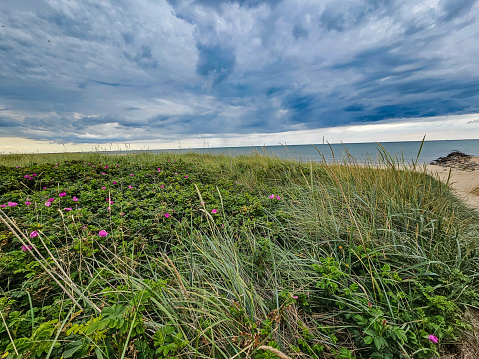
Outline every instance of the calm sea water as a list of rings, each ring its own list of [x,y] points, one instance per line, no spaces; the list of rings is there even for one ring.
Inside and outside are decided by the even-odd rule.
[[[377,162],[381,151],[378,143],[348,143],[346,144],[333,144],[299,145],[252,147],[234,147],[212,148],[190,149],[156,150],[151,152],[175,152],[184,153],[189,152],[219,154],[225,154],[235,156],[252,154],[256,152],[262,154],[271,155],[288,159],[296,159],[306,161],[320,161],[325,160],[328,162],[337,161],[341,162],[347,159],[349,153],[357,162],[364,162],[370,160]],[[479,140],[449,140],[445,141],[424,141],[418,161],[420,163],[428,163],[440,157],[445,156],[454,150],[460,151],[472,156],[479,156]],[[409,142],[384,142],[379,144],[393,157],[408,164],[416,160],[421,145],[421,141],[411,141]]]

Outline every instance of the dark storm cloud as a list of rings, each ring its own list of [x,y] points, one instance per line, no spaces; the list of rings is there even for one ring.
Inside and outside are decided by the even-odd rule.
[[[199,45],[198,48],[199,52],[199,56],[197,64],[197,71],[200,76],[212,76],[214,79],[214,84],[217,85],[223,81],[233,72],[235,64],[235,55],[233,50],[222,47],[218,45],[211,46]]]
[[[0,57],[0,109],[0,135],[78,142],[98,142],[161,139],[181,139],[189,135],[267,133],[408,118],[479,112],[479,71],[475,64],[479,54],[476,36],[479,31],[479,4],[470,0],[426,0],[422,1],[372,0],[281,1],[277,0],[151,0],[125,1],[3,0],[0,6]]]

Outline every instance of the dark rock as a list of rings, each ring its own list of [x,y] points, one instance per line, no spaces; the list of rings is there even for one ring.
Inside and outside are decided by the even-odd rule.
[[[459,151],[455,150],[444,157],[440,157],[429,163],[435,165],[446,167],[457,168],[462,170],[473,171],[479,169],[479,165],[471,160],[471,156]]]

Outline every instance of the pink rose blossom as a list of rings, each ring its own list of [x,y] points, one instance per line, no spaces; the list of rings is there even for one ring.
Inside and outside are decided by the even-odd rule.
[[[103,167],[106,169],[108,169],[108,166],[106,165]]]
[[[70,207],[68,207],[63,209],[67,212],[72,211],[72,208]]]
[[[117,184],[117,182],[115,181],[111,182],[114,184]]]
[[[212,212],[214,214],[216,214],[218,212],[217,209],[213,209]]]
[[[46,188],[48,187],[43,187],[44,190],[48,189]]]
[[[106,190],[106,187],[102,187],[102,190]]]
[[[4,208],[8,205],[5,204],[1,204],[3,205],[0,205],[1,208]]]
[[[56,200],[53,198],[49,198],[48,200],[49,202],[53,202]]]
[[[34,247],[27,245],[22,245],[22,251],[27,252],[28,252]]]
[[[100,174],[105,175],[107,174],[103,172]]]
[[[274,193],[273,195],[272,193],[269,197],[270,199],[274,199],[275,197]]]
[[[29,178],[29,175],[26,175],[23,177],[28,178]]]
[[[169,213],[165,213],[164,217],[165,216],[167,218],[171,217],[170,216],[170,214]]]
[[[62,197],[66,196],[66,192],[63,192],[58,195],[61,197]]]
[[[18,203],[14,202],[8,202],[8,206],[10,207],[14,207],[18,205]]]
[[[281,200],[281,197],[279,196],[276,197],[277,200]]]
[[[160,188],[164,188],[166,186],[162,185],[161,184]]]
[[[429,335],[428,337],[429,341],[430,341],[435,344],[436,344],[440,341],[439,340],[436,336],[432,335]]]
[[[32,231],[29,236],[32,238],[34,238],[38,236],[38,232],[36,231]]]
[[[77,202],[79,199],[75,196],[73,196],[72,200],[75,202]]]
[[[51,202],[49,201],[48,200],[45,204],[46,207],[50,207],[51,206]]]
[[[292,298],[294,299],[298,299],[298,296],[297,295],[293,295]]]
[[[127,187],[131,189],[134,187],[130,185]]]
[[[108,234],[109,233],[104,230],[100,230],[99,232],[99,236],[102,237],[106,237]]]
[[[25,205],[29,205],[33,202],[28,201],[27,202],[26,200]]]
[[[134,175],[135,174],[130,174],[130,177],[133,177]]]

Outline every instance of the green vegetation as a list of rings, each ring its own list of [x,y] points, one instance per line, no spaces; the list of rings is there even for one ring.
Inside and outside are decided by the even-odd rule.
[[[288,358],[430,358],[454,349],[463,332],[471,330],[462,313],[479,304],[478,290],[479,253],[477,215],[452,196],[448,187],[428,175],[419,166],[400,166],[384,153],[383,166],[335,165],[296,162],[261,156],[233,157],[190,154],[142,154],[137,155],[65,154],[0,156],[0,243],[0,358]]]

